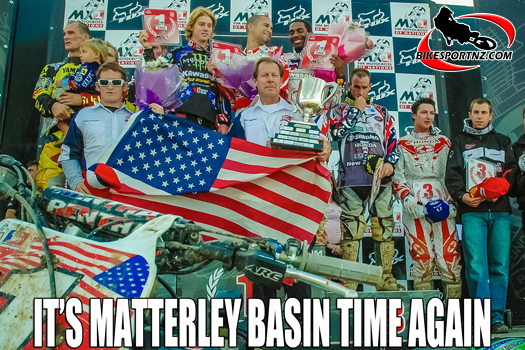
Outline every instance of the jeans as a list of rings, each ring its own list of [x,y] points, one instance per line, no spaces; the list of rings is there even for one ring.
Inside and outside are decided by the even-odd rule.
[[[491,298],[491,323],[502,322],[506,304],[509,270],[510,238],[510,214],[502,212],[484,212],[482,213],[471,213],[463,214],[462,218],[463,230],[462,237],[466,271],[466,277],[470,298]]]

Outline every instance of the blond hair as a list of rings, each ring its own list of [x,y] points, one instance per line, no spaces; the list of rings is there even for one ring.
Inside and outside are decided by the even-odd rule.
[[[106,42],[108,49],[111,48],[113,48],[114,49],[116,53],[116,57],[115,58],[117,63],[119,60],[119,53],[117,48],[109,42],[107,40]]]
[[[214,16],[212,11],[210,9],[200,6],[196,8],[191,12],[189,17],[185,28],[186,38],[190,41],[193,34],[193,30],[198,18],[202,16],[208,16],[212,21],[212,31],[214,31],[217,21],[217,20]],[[213,32],[212,35],[213,37]]]
[[[94,39],[89,39],[82,42],[81,47],[86,46],[93,50],[94,52],[99,54],[101,62],[99,63],[103,64],[107,59],[108,53],[108,47],[107,43],[103,40],[96,38],[92,38]]]

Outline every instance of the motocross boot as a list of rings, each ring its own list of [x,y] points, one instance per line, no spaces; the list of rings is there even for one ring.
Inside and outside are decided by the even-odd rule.
[[[379,291],[402,291],[407,289],[403,286],[398,284],[396,278],[393,277],[392,272],[392,261],[394,257],[395,253],[394,242],[392,241],[379,242],[374,240],[374,249],[375,255],[376,265],[382,266],[383,272],[382,277],[382,281],[375,287]]]
[[[432,280],[428,281],[422,280],[424,281],[414,281],[414,290],[434,290],[434,284]]]
[[[457,299],[461,298],[462,292],[462,286],[461,282],[451,283],[453,282],[442,282],[444,293],[444,300],[448,305],[448,300],[451,299]]]
[[[357,262],[359,254],[360,241],[354,241],[346,239],[339,242],[343,253],[342,259],[350,261]],[[348,279],[345,283],[346,288],[353,290],[357,290],[358,283]]]

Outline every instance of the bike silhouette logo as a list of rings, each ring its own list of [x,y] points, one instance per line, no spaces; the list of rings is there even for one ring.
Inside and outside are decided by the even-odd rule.
[[[469,43],[481,50],[493,50],[498,46],[495,40],[489,37],[484,36],[480,36],[480,33],[476,31],[471,31],[470,26],[459,22],[453,18],[453,12],[447,6],[443,6],[437,15],[433,20],[436,28],[444,37],[448,46],[451,46],[455,40],[462,45]]]
[[[485,13],[462,15],[464,16],[453,17],[454,12],[446,6],[442,6],[439,12],[433,19],[435,28],[431,29],[421,40],[417,48],[416,60],[417,58],[426,66],[432,69],[442,71],[464,71],[481,67],[478,65],[468,66],[464,66],[448,62],[446,60],[459,61],[508,61],[512,59],[513,51],[496,51],[498,44],[493,38],[486,36],[482,36],[480,32],[476,31],[472,31],[469,25],[459,22],[458,19],[470,18],[481,19],[497,25],[506,33],[508,40],[508,48],[512,47],[516,34],[516,30],[514,26],[510,21],[503,17],[498,15]],[[474,46],[477,50],[471,51],[460,51],[456,50],[442,51],[431,51],[429,44],[429,39],[432,33],[435,29],[441,33],[445,40],[447,46],[452,46],[456,42],[461,45],[470,44]]]

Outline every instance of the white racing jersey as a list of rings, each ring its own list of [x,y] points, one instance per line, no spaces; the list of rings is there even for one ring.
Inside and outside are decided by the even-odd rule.
[[[424,204],[431,200],[440,199],[446,201],[450,201],[450,196],[445,186],[445,178],[446,166],[451,144],[450,140],[445,136],[437,134],[423,133],[412,132],[398,140],[398,147],[400,154],[400,159],[396,166],[393,178],[394,192],[399,199],[404,199],[410,192],[416,199]]]

